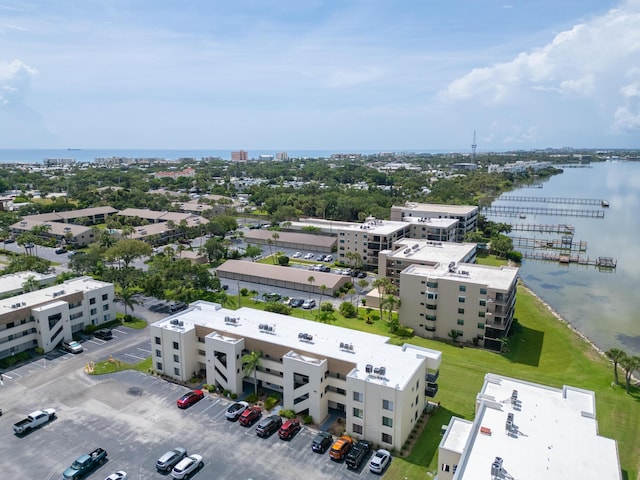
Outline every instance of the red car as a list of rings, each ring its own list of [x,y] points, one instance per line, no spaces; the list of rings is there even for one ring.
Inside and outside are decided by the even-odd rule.
[[[238,421],[241,425],[246,426],[250,426],[263,415],[260,407],[256,406],[253,406],[246,409],[240,416]]]
[[[204,398],[204,394],[202,390],[195,390],[188,392],[181,397],[177,401],[177,406],[182,409],[187,408],[196,403],[203,398]]]
[[[286,440],[291,439],[301,428],[299,421],[295,419],[288,419],[282,426],[279,430],[278,434],[281,439]]]

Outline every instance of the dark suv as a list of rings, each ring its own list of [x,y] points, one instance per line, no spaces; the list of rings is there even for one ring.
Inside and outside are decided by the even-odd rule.
[[[312,441],[311,447],[314,452],[320,453],[324,453],[331,445],[333,441],[333,437],[330,433],[325,431],[320,431]]]
[[[282,425],[282,418],[278,415],[273,415],[268,417],[263,420],[257,425],[256,430],[257,435],[264,438],[269,436],[275,432],[279,430]]]
[[[99,339],[105,340],[109,340],[113,338],[112,330],[108,329],[99,329],[94,332],[94,336]]]

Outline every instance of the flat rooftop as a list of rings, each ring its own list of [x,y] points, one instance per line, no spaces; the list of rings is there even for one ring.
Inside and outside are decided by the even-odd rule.
[[[415,262],[422,262],[437,263],[447,267],[451,261],[458,263],[463,262],[467,259],[475,256],[477,244],[473,243],[440,242],[421,239],[403,239],[395,242],[394,247],[399,247],[387,256],[390,259],[403,260],[409,260]]]
[[[18,291],[23,289],[23,285],[31,278],[41,286],[47,284],[54,283],[57,277],[57,274],[43,274],[31,271],[24,271],[0,276],[0,297],[4,296],[12,292]]]
[[[459,219],[447,218],[435,218],[427,217],[429,218],[415,217],[404,217],[402,222],[407,222],[415,225],[424,226],[428,228],[438,228],[447,229],[451,228],[455,226],[459,223]]]
[[[432,204],[408,202],[401,206],[394,206],[393,209],[400,209],[405,211],[426,212],[442,214],[467,215],[479,210],[477,206],[461,205],[454,205]]]
[[[288,347],[296,354],[300,354],[313,363],[318,359],[330,358],[353,363],[354,369],[348,376],[386,385],[393,388],[403,389],[421,366],[425,358],[429,368],[438,370],[441,360],[441,352],[411,345],[398,346],[389,344],[389,337],[382,336],[334,326],[318,322],[243,307],[237,310],[223,309],[219,304],[203,301],[196,301],[186,310],[154,323],[156,327],[176,330],[185,332],[201,326],[215,330],[208,335],[234,342],[239,338],[248,338]],[[366,374],[366,368],[368,364],[374,367],[385,367],[386,371],[384,376]],[[312,340],[301,340],[299,337],[300,332],[312,336]],[[176,318],[184,324],[178,327],[170,322]],[[259,328],[263,324],[272,328],[269,332]],[[235,323],[229,322],[229,318],[238,319]]]
[[[519,270],[517,267],[502,266],[498,267],[465,263],[461,264],[457,264],[454,268],[450,270],[447,263],[439,263],[435,266],[415,265],[411,265],[400,273],[428,277],[432,279],[439,278],[447,280],[485,285],[497,290],[509,290],[511,286],[517,278]]]
[[[313,218],[302,218],[297,222],[291,222],[294,227],[312,226],[319,228],[324,231],[334,233],[352,231],[365,231],[368,233],[382,235],[389,235],[399,230],[407,227],[407,222],[399,221],[384,220],[371,218],[362,223],[354,222],[335,221]]]
[[[595,408],[595,396],[594,392],[567,386],[558,389],[496,375],[488,374],[479,397],[483,401],[478,412],[463,455],[457,469],[458,479],[471,480],[485,480],[490,478],[491,466],[497,456],[502,459],[504,472],[512,478],[520,480],[602,479],[613,480],[621,477],[616,441],[599,436]],[[506,429],[508,414],[513,414],[513,427],[510,431]],[[517,401],[511,402],[513,391],[517,391]]]

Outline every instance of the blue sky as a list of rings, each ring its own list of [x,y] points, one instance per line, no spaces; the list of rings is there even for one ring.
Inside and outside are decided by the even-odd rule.
[[[182,2],[163,0],[0,0],[0,148],[87,148],[449,150],[469,151],[475,129],[479,151],[555,147],[640,148],[640,0],[392,0],[197,0]]]

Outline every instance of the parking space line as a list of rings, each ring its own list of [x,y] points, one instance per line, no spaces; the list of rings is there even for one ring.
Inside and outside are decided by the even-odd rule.
[[[127,335],[128,334],[127,332],[116,329],[113,329],[113,331],[123,334]]]
[[[97,341],[94,339],[89,339],[91,340],[87,340],[87,342],[90,342],[99,346],[103,345],[107,342],[105,341]]]
[[[151,350],[149,350],[141,348],[138,347],[137,350],[139,350],[143,352],[148,353],[150,354],[151,352]]]
[[[201,414],[205,414],[207,411],[208,410],[217,404],[220,400],[219,399],[213,402],[201,412],[199,413]]]
[[[132,354],[126,353],[123,355],[135,358],[140,360],[144,360],[145,359],[144,357],[140,357]]]

